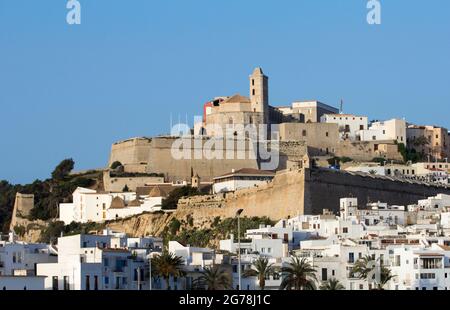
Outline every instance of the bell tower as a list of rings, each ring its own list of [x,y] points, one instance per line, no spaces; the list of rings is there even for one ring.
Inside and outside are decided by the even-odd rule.
[[[253,112],[263,113],[264,121],[267,125],[268,121],[269,101],[268,78],[259,67],[255,69],[250,77],[250,94],[251,108]]]

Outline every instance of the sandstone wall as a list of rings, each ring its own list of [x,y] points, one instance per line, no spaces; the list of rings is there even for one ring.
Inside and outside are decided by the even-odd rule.
[[[222,175],[229,172],[233,169],[250,168],[258,169],[258,162],[254,154],[249,141],[244,141],[243,147],[241,147],[241,140],[230,140],[227,142],[233,144],[235,149],[228,153],[227,148],[221,143],[216,143],[213,149],[219,155],[215,158],[208,159],[202,151],[216,140],[205,138],[196,140],[189,138],[185,145],[189,156],[185,156],[184,158],[190,157],[192,159],[175,159],[172,155],[171,151],[173,144],[178,138],[172,137],[159,137],[153,138],[148,161],[149,163],[147,168],[148,172],[159,173],[164,173],[168,181],[185,180],[190,180],[191,176],[191,168],[201,177],[203,181],[211,181],[213,177]]]
[[[118,142],[113,144],[110,156],[109,162],[109,166],[116,161],[121,162],[125,167],[128,165],[134,165],[142,163],[146,164],[148,161],[148,157],[151,145],[151,139],[145,138],[134,138],[127,140]]]
[[[398,151],[398,146],[392,141],[360,141],[356,142],[346,141],[341,141],[337,147],[335,155],[341,157],[348,157],[354,160],[359,161],[370,161],[376,157],[383,157],[390,160],[403,161],[403,157],[401,155]]]
[[[164,183],[164,178],[162,177],[138,176],[140,177],[111,177],[109,171],[103,171],[103,178],[104,190],[110,192],[121,192],[126,185],[132,192],[136,191],[137,187],[141,187],[151,183]]]
[[[335,212],[339,212],[339,199],[343,197],[357,197],[360,206],[364,206],[369,202],[376,202],[378,201],[401,205],[415,204],[418,200],[437,195],[438,193],[450,194],[450,188],[434,186],[430,186],[390,180],[382,177],[354,175],[341,171],[337,171],[326,169],[306,169],[304,182],[305,192],[304,202],[306,214],[318,214],[322,213],[322,209],[329,209]]]
[[[24,235],[19,236],[20,239],[30,243],[38,242],[42,231],[48,226],[48,223],[40,220],[34,221],[30,221],[28,218],[29,215],[34,206],[34,195],[30,194],[25,194],[17,193],[10,225],[10,231],[15,231],[15,228],[22,228]]]

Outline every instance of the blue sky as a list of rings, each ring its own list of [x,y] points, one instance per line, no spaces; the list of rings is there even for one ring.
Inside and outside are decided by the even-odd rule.
[[[115,141],[135,136],[149,136],[169,131],[170,115],[184,119],[187,114],[191,123],[194,115],[200,114],[203,103],[215,96],[248,93],[248,76],[255,66],[261,66],[270,78],[270,100],[272,105],[285,105],[300,99],[317,99],[335,106],[342,97],[345,101],[345,112],[368,115],[372,119],[403,117],[420,124],[435,124],[449,127],[450,103],[450,1],[446,0],[382,0],[382,25],[372,27],[366,23],[366,0],[221,0],[126,0],[79,0],[82,6],[82,25],[70,26],[66,23],[66,0],[0,0],[0,178],[16,183],[48,177],[54,166],[64,158],[73,157],[78,170],[106,166],[111,144]]]

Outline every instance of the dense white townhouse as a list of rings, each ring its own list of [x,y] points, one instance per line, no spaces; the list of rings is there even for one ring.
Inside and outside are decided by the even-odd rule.
[[[8,241],[0,241],[0,276],[36,276],[36,265],[39,263],[46,263],[57,262],[56,252],[52,246],[46,244],[28,243],[17,241],[15,239],[14,233],[10,232]]]
[[[162,243],[161,239],[147,238],[134,239],[129,240],[123,235],[116,235],[106,230],[103,235],[78,235],[58,238],[58,263],[37,264],[37,275],[46,277],[45,286],[46,290],[135,290],[148,289],[150,285],[148,275],[149,254],[162,248]]]
[[[379,141],[394,140],[400,143],[406,144],[407,140],[406,131],[406,121],[402,119],[392,119],[390,120],[373,122],[367,130],[361,130],[358,134],[360,137],[361,141]]]
[[[365,116],[359,116],[348,114],[325,114],[321,116],[320,121],[322,123],[331,123],[338,124],[341,139],[346,140],[359,140],[359,136],[358,133],[363,130],[368,130],[368,118]]]
[[[136,193],[129,192],[119,193],[108,193],[98,192],[94,190],[83,188],[77,188],[73,194],[73,203],[63,203],[59,205],[59,219],[67,225],[73,222],[87,223],[88,222],[101,222],[123,218],[147,212],[152,212],[161,210],[162,199],[161,195],[154,195],[151,193],[145,196],[137,196]]]

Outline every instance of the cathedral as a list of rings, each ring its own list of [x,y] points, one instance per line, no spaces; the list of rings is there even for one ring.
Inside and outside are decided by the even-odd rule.
[[[194,135],[219,136],[225,135],[229,136],[233,134],[236,135],[244,128],[249,125],[254,125],[256,129],[261,125],[268,125],[286,123],[312,123],[320,122],[320,116],[327,113],[338,113],[337,109],[316,101],[295,102],[292,106],[278,107],[273,107],[269,105],[269,78],[264,73],[262,69],[257,67],[249,77],[249,97],[238,94],[228,97],[217,97],[208,102],[204,105],[202,122],[197,124],[194,129]]]

